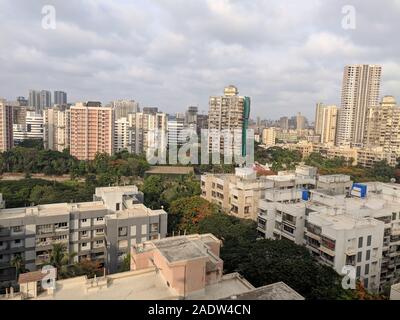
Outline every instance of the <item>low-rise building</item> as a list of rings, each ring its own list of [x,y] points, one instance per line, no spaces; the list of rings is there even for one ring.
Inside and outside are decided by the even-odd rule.
[[[275,199],[261,199],[259,205],[259,212],[257,229],[261,237],[290,240],[300,245],[304,245],[322,262],[329,265],[340,274],[345,266],[351,266],[355,268],[356,277],[363,282],[365,287],[372,291],[386,292],[391,285],[400,281],[400,214],[399,210],[400,198],[400,186],[376,182],[361,184],[352,183],[349,177],[341,175],[318,176],[317,189],[304,191],[300,201],[295,196],[287,203],[280,202]]]
[[[167,213],[163,210],[152,210],[142,205],[143,195],[135,186],[96,188],[96,193],[92,202],[47,204],[21,208],[5,209],[0,209],[0,281],[15,279],[15,269],[10,264],[14,257],[18,255],[24,260],[25,266],[29,271],[34,271],[39,267],[48,263],[53,245],[57,243],[63,243],[67,252],[76,253],[73,261],[78,262],[86,259],[95,260],[104,265],[109,273],[118,271],[119,264],[128,253],[131,245],[150,239],[165,237],[167,232]]]

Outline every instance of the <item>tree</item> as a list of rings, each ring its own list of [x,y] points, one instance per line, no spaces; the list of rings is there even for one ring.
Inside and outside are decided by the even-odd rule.
[[[169,231],[170,233],[179,231],[191,233],[197,231],[198,224],[204,219],[219,210],[217,206],[198,196],[191,196],[193,197],[183,198],[173,201],[169,209]]]
[[[391,178],[394,178],[395,174],[395,169],[388,164],[386,160],[381,160],[383,161],[376,162],[373,166],[370,171],[370,175],[374,177],[377,180],[381,181],[386,182],[390,181]]]
[[[68,266],[70,266],[73,258],[76,254],[77,253],[68,253],[67,250],[66,245],[62,243],[54,243],[52,247],[52,249],[50,253],[50,257],[49,261],[51,265],[55,267],[60,278],[61,278],[65,277],[68,273]]]
[[[163,179],[159,176],[154,175],[147,177],[144,181],[142,189],[142,190],[145,196],[144,199],[144,204],[149,207],[153,209],[160,208],[162,204],[160,197],[161,197],[161,193],[164,191],[163,184]]]
[[[15,268],[16,272],[16,280],[18,280],[19,274],[22,273],[26,272],[25,264],[24,260],[20,254],[16,254],[11,261],[11,266]]]
[[[122,263],[119,269],[119,272],[123,272],[130,271],[131,256],[129,252],[123,259]]]
[[[88,259],[83,259],[82,261],[73,265],[71,269],[70,273],[68,276],[74,277],[75,276],[80,276],[85,275],[89,278],[93,278],[96,274],[96,276],[101,276],[103,273],[103,269],[98,261],[92,261]]]

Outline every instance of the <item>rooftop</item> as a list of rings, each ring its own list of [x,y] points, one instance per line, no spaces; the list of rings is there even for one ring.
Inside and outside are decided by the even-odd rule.
[[[107,280],[102,277],[95,280],[84,277],[79,277],[65,280],[57,281],[56,288],[54,295],[41,294],[37,299],[44,300],[149,300],[175,300],[180,299],[167,284],[162,275],[153,268],[149,268],[144,270],[120,273],[106,276]],[[197,299],[201,300],[208,299],[220,299],[223,297],[244,293],[255,288],[250,284],[237,273],[234,273],[223,276],[221,281],[216,284],[206,286],[205,290],[188,296],[186,299]],[[96,281],[105,284],[101,286],[96,286]]]
[[[202,258],[211,258],[212,260],[219,259],[211,253],[206,245],[209,242],[220,241],[211,234],[206,234],[204,235],[198,235],[184,236],[170,237],[158,240],[149,241],[138,245],[137,250],[142,250],[147,251],[155,248],[159,250],[162,255],[166,258],[169,263],[179,262],[185,260],[192,260]]]
[[[304,300],[304,297],[299,294],[283,282],[279,282],[272,284],[261,287],[236,295],[225,298],[222,300]]]
[[[145,172],[145,174],[178,174],[176,175],[189,174],[194,173],[193,167],[188,167],[170,166],[154,166]]]

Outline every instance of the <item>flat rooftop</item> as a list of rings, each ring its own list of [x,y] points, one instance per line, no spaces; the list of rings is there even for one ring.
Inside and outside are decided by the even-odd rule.
[[[170,166],[154,166],[145,172],[145,174],[170,174],[183,175],[194,173],[193,167],[188,167]]]
[[[106,208],[102,201],[91,201],[93,202],[69,203],[62,203],[48,204],[26,207],[15,208],[5,209],[0,209],[0,219],[15,218],[23,218],[27,216],[54,216],[66,214],[73,212],[79,211],[79,212],[99,210],[106,210]]]
[[[160,273],[153,268],[150,268],[145,270],[125,272],[106,276],[108,285],[98,289],[90,290],[85,290],[93,279],[86,280],[86,277],[79,277],[65,280],[57,281],[56,289],[53,296],[44,294],[37,297],[40,300],[176,300],[182,298],[174,293]],[[206,286],[205,290],[188,296],[186,299],[197,299],[201,300],[210,299],[215,300],[224,297],[243,293],[255,288],[250,284],[237,273],[234,273],[223,276],[221,281],[216,284]],[[100,281],[105,278],[97,278]]]
[[[201,248],[205,245],[199,240],[190,240],[184,237],[170,237],[172,238],[167,238],[157,241],[153,241],[155,246],[170,263],[185,260],[189,260],[208,257],[206,250]]]
[[[130,218],[144,216],[157,216],[161,214],[166,214],[166,211],[165,211],[161,209],[153,210],[149,208],[147,208],[144,204],[140,203],[138,204],[133,204],[132,207],[122,210],[124,211],[119,211],[115,213],[107,215],[109,216],[109,217],[122,219],[125,218]]]
[[[261,287],[236,295],[227,297],[221,300],[304,300],[304,297],[302,296],[283,282],[279,282],[272,284]]]

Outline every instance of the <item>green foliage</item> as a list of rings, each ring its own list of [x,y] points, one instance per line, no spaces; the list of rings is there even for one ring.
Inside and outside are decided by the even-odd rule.
[[[290,170],[294,169],[297,164],[301,161],[301,154],[297,151],[293,151],[285,149],[278,147],[274,147],[267,149],[262,148],[257,145],[255,147],[255,153],[254,158],[256,162],[263,164],[268,163],[272,163],[272,170],[275,171],[286,170]]]
[[[145,178],[141,191],[145,194],[144,203],[147,206],[154,209],[160,208],[162,205],[166,209],[168,209],[171,203],[176,200],[182,198],[200,194],[201,190],[199,182],[194,175],[184,176],[186,177],[172,178],[156,175],[152,175]]]
[[[78,177],[90,174],[97,174],[104,183],[115,183],[115,179],[109,177],[134,176],[143,176],[145,171],[150,167],[144,155],[137,155],[131,154],[126,151],[122,151],[112,156],[105,154],[98,154],[93,161],[80,161],[70,155],[68,150],[61,152],[50,150],[45,150],[41,147],[27,143],[27,146],[18,146],[0,154],[0,173],[8,172],[31,173],[43,173],[47,175],[58,175],[69,174],[73,177]]]
[[[382,161],[375,163],[373,167],[370,170],[370,175],[374,177],[375,178],[374,180],[385,182],[389,182],[391,178],[394,178],[395,174],[395,168],[394,168],[390,166],[389,165],[386,160],[382,160]]]
[[[176,232],[183,232],[192,233],[198,231],[198,224],[206,217],[211,215],[219,210],[218,206],[212,204],[199,196],[191,196],[193,197],[181,198],[176,200],[172,202],[169,208],[169,214],[168,218],[169,222],[169,233]]]
[[[94,190],[95,186],[73,181],[60,183],[39,179],[21,179],[23,180],[4,181],[0,181],[0,193],[2,193],[5,200],[7,208],[11,208],[29,206],[33,203],[36,204],[40,204],[64,202],[78,202],[91,201],[93,198]]]
[[[329,169],[343,167],[352,165],[350,164],[352,163],[347,163],[345,159],[342,157],[336,157],[329,159],[324,157],[319,153],[314,153],[316,152],[312,153],[311,153],[307,159],[305,159],[305,164],[319,168]]]

